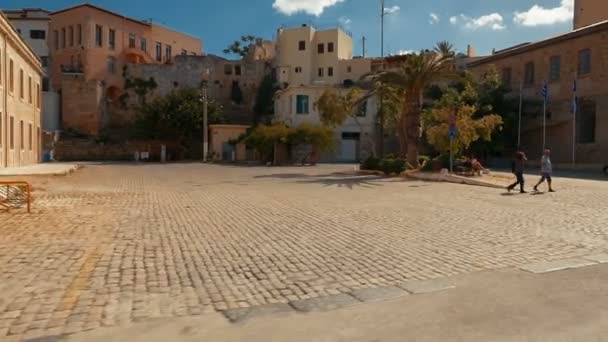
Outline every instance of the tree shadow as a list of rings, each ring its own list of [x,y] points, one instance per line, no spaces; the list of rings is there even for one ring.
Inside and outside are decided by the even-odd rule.
[[[294,180],[299,184],[318,184],[324,187],[332,187],[345,188],[353,190],[357,187],[370,188],[384,186],[376,181],[388,178],[387,177],[376,175],[365,175],[349,172],[333,172],[335,173],[316,175],[311,175],[295,173],[284,173],[256,176],[255,178],[261,179],[268,178]]]

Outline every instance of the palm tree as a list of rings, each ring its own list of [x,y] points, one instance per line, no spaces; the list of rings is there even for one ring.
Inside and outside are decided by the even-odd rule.
[[[402,99],[400,111],[397,115],[395,125],[400,144],[402,157],[406,153],[408,162],[414,166],[418,166],[418,147],[421,136],[421,120],[423,100],[423,93],[428,86],[447,77],[452,75],[454,66],[454,51],[450,43],[442,42],[437,45],[434,51],[423,52],[409,55],[406,60],[398,69],[382,71],[375,77],[382,83],[398,91]]]

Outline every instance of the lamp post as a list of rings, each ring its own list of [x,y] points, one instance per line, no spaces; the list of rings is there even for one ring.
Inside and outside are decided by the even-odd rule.
[[[209,74],[209,69],[205,70],[204,78],[202,82],[202,90],[203,112],[203,162],[207,163],[208,149],[208,141],[209,143],[208,134],[208,83],[207,78]]]

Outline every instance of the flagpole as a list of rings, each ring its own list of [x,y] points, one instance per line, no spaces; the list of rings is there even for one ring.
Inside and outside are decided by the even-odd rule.
[[[545,80],[543,87],[543,99],[544,97],[543,106],[543,144],[542,148],[543,152],[546,147],[546,112],[548,93],[548,86],[546,81]]]
[[[576,121],[578,105],[577,96],[577,89],[576,74],[575,77],[573,91],[573,120],[572,125],[573,129],[572,134],[572,164],[576,166]]]
[[[519,106],[518,127],[518,131],[517,148],[520,149],[521,145],[521,136],[522,120],[523,100],[523,79],[520,83],[520,97]]]

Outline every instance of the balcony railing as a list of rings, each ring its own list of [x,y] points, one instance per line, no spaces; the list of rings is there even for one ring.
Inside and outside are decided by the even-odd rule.
[[[64,65],[60,65],[62,74],[63,73],[70,74],[82,74],[84,73],[81,66]]]

